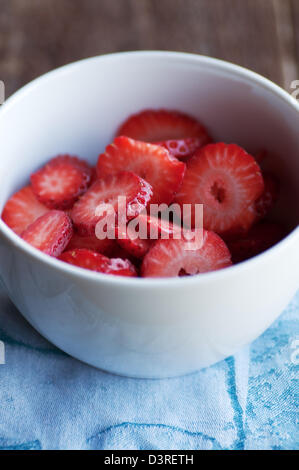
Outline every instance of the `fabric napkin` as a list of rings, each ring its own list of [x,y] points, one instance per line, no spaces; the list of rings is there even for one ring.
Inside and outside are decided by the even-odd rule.
[[[129,379],[108,374],[86,365],[66,355],[40,336],[22,317],[1,288],[0,293],[0,338],[5,346],[5,364],[0,364],[0,449],[98,449],[115,450],[119,449],[178,450],[213,449],[299,449],[298,407],[299,389],[298,373],[299,353],[299,293],[280,317],[260,338],[234,356],[206,369],[184,377],[164,380]]]

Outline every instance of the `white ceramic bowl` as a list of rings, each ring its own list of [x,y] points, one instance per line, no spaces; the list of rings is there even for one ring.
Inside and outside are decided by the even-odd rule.
[[[44,255],[21,240],[1,220],[0,238],[1,276],[11,299],[25,317],[40,333],[69,354],[99,368],[122,375],[157,378],[186,374],[221,360],[258,336],[276,319],[297,289],[299,274],[298,228],[273,248],[251,260],[221,271],[176,279],[129,279],[99,274],[73,267]],[[277,215],[294,228],[298,220],[299,128],[299,104],[289,95],[271,82],[247,70],[218,60],[189,54],[161,52],[136,52],[115,54],[88,59],[60,68],[36,80],[19,91],[4,104],[0,111],[0,210],[11,194],[27,182],[29,174],[52,156],[64,152],[76,154],[96,163],[97,156],[112,139],[117,126],[130,114],[145,108],[161,108],[179,109],[201,119],[217,140],[239,143],[252,153],[263,147],[271,152],[270,166],[280,173],[283,189]]]

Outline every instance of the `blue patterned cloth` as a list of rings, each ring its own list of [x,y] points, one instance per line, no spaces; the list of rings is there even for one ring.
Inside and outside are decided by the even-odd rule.
[[[108,450],[159,449],[189,450],[200,449],[299,449],[298,421],[299,295],[297,295],[277,322],[248,348],[214,366],[185,377],[165,380],[148,380],[128,379],[104,373],[71,358],[50,344],[31,328],[8,299],[3,290],[0,290],[0,339],[5,343],[6,355],[6,364],[0,366],[0,449],[104,449]]]

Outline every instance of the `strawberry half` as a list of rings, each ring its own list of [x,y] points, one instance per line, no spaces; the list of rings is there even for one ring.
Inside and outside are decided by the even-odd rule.
[[[109,256],[113,252],[116,242],[108,238],[103,239],[99,239],[94,235],[82,237],[76,233],[74,233],[69,243],[66,248],[66,251],[77,249],[86,249],[103,254]]]
[[[205,145],[211,142],[211,140],[207,135],[203,135],[202,138],[189,138],[178,140],[168,140],[159,142],[155,142],[156,145],[159,145],[167,149],[172,156],[180,160],[186,161],[189,158],[200,148]]]
[[[240,147],[234,144],[216,143],[218,144],[209,144],[198,151],[188,162],[185,176],[176,200],[180,205],[187,204],[192,204],[192,221],[194,225],[194,204],[203,204],[203,224],[205,229],[214,231],[220,234],[237,229],[248,230],[255,219],[255,215],[252,205],[261,195],[264,189],[264,184],[261,171],[253,157]]]
[[[179,239],[162,240],[158,240],[145,256],[142,264],[141,271],[143,277],[175,277],[185,275],[193,275],[225,268],[231,265],[231,258],[229,250],[223,240],[216,234],[212,232],[203,230],[203,242],[201,247],[193,250],[187,249],[188,243],[184,238]]]
[[[172,111],[161,109],[163,110],[145,110],[133,115],[126,120],[119,129],[117,133],[118,136],[126,136],[138,140],[146,142],[165,141],[175,139],[183,139],[191,137],[195,137],[200,139],[203,141],[209,141],[210,139],[205,128],[195,119],[183,113]]]
[[[279,242],[285,235],[285,231],[279,224],[265,222],[261,222],[251,228],[247,234],[238,239],[227,242],[232,255],[232,259],[235,264],[248,259],[261,253]]]
[[[275,176],[267,172],[263,172],[264,184],[264,190],[261,196],[255,201],[254,206],[254,210],[256,214],[256,219],[259,220],[265,217],[268,213],[273,207],[278,199],[279,193],[279,183]]]
[[[27,227],[39,217],[49,211],[49,209],[39,202],[33,192],[31,186],[26,186],[13,195],[6,203],[1,216],[3,220],[17,235],[21,235]]]
[[[85,249],[76,249],[70,251],[64,252],[59,258],[60,260],[73,265],[79,267],[102,273],[116,275],[134,277],[136,276],[136,271],[132,263],[128,260],[124,260],[119,258],[111,259],[106,257],[101,254]]]
[[[168,204],[172,201],[182,182],[185,171],[185,164],[170,156],[169,152],[165,149],[159,146],[138,141],[125,137],[117,137],[112,144],[107,146],[105,153],[99,156],[97,168],[99,178],[124,170],[136,173],[150,183],[153,189],[153,197],[150,203],[155,204],[165,203]]]
[[[72,224],[70,218],[63,211],[52,210],[41,216],[34,222],[23,232],[22,237],[23,239],[34,247],[51,256],[56,257],[62,253],[71,239],[73,233]]]
[[[134,173],[124,171],[100,179],[96,181],[74,206],[71,212],[71,217],[80,235],[94,235],[96,226],[103,216],[95,214],[99,206],[107,203],[113,208],[116,214],[118,207],[118,196],[126,197],[126,204],[127,220],[136,217],[141,211],[145,209],[152,196],[152,190],[151,185]]]
[[[50,209],[70,209],[74,203],[87,189],[91,180],[92,170],[86,162],[76,157],[72,157],[68,155],[61,155],[52,159],[42,168],[31,175],[31,182],[33,191],[39,200]]]

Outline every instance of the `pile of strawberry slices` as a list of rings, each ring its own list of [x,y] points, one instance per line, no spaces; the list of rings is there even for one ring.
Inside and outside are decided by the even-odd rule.
[[[262,153],[254,157],[234,143],[214,143],[204,126],[193,118],[179,112],[164,110],[145,110],[128,118],[120,127],[114,140],[99,157],[95,168],[76,156],[58,155],[30,176],[30,183],[15,194],[7,201],[2,214],[3,221],[19,236],[34,247],[51,256],[75,266],[107,274],[134,277],[173,277],[191,275],[221,269],[250,258],[269,248],[284,236],[284,231],[279,225],[265,220],[277,200],[279,193],[279,185],[274,175],[262,171],[260,166]],[[114,237],[99,237],[97,231],[98,224],[103,220],[103,213],[97,209],[108,203],[118,215],[120,196],[125,197],[125,220],[114,219]],[[167,207],[175,203],[180,209],[188,205],[191,224],[185,231],[184,220],[170,222],[152,215],[150,208],[152,204]],[[200,244],[196,244],[190,249],[190,235],[197,234],[195,208],[200,203],[203,208],[203,227]],[[131,222],[143,230],[143,236],[135,234]],[[111,227],[106,227],[108,234]]]

